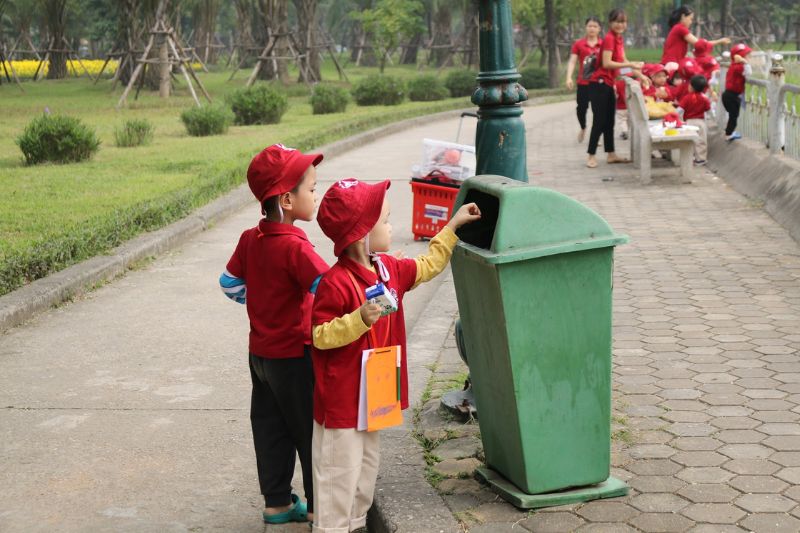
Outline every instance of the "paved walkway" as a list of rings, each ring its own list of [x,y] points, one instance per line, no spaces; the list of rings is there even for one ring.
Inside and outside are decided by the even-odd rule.
[[[617,165],[585,170],[583,149],[572,140],[575,127],[567,118],[570,104],[527,110],[529,169],[532,182],[570,195],[601,213],[617,231],[631,236],[631,243],[617,249],[614,294],[614,401],[612,474],[627,481],[633,489],[628,497],[526,513],[510,506],[463,473],[470,473],[481,456],[480,442],[472,429],[441,415],[436,398],[442,391],[461,385],[465,370],[451,341],[443,349],[430,385],[433,399],[422,409],[418,425],[431,455],[443,461],[433,467],[433,477],[451,510],[469,532],[542,531],[755,531],[767,533],[800,531],[800,283],[800,246],[758,206],[730,189],[709,170],[685,185],[671,169],[657,169],[653,186],[638,186],[633,169]]]
[[[519,512],[470,479],[459,479],[458,471],[476,462],[458,458],[477,454],[476,427],[450,423],[435,411],[435,401],[421,410],[420,425],[433,437],[468,436],[431,451],[444,460],[461,461],[437,487],[464,528],[472,532],[606,530],[695,531],[800,531],[800,424],[800,248],[768,215],[704,170],[691,184],[682,183],[674,169],[655,169],[653,186],[640,187],[632,169],[618,165],[584,169],[584,146],[576,145],[571,103],[526,109],[530,177],[535,184],[560,190],[595,209],[632,242],[617,251],[615,290],[615,408],[614,475],[626,479],[634,489],[628,498],[531,513]],[[247,325],[242,308],[223,299],[215,282],[240,232],[258,217],[255,205],[175,250],[74,302],[51,311],[0,338],[0,531],[264,531],[257,518],[260,505],[248,421],[249,381],[245,358]],[[458,121],[447,121],[397,134],[349,153],[320,167],[323,191],[333,180],[352,175],[367,179],[391,178],[396,245],[411,256],[425,247],[411,241],[408,169],[419,157],[421,137],[453,138]],[[414,356],[417,370],[437,361],[434,391],[446,390],[463,372],[451,339],[442,339],[441,349]],[[433,293],[450,297],[438,302],[442,316],[455,317],[455,301],[447,285],[429,284],[408,296],[408,323],[413,325]],[[331,248],[314,224],[304,226],[328,260]],[[408,522],[403,531],[425,531],[424,524]],[[411,334],[421,337],[427,323],[417,323]],[[308,531],[301,525],[267,530]]]

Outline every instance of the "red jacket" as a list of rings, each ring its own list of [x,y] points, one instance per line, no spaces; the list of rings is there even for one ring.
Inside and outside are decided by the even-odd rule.
[[[369,334],[365,334],[349,345],[329,350],[313,349],[313,361],[315,377],[314,400],[314,420],[328,428],[357,428],[362,352],[372,347]],[[312,313],[312,325],[317,326],[352,312],[363,304],[365,289],[378,281],[377,274],[346,256],[340,256],[338,261],[323,277],[318,287]],[[390,279],[384,283],[396,297],[399,310],[381,318],[371,327],[379,344],[383,344],[388,332],[389,338],[385,345],[401,345],[401,408],[406,409],[409,404],[405,324],[402,301],[404,294],[414,286],[418,269],[414,259],[399,259],[386,255],[381,255],[382,261],[389,273]],[[357,294],[347,271],[352,273],[360,287]]]
[[[246,306],[250,322],[249,353],[265,358],[292,358],[304,356],[304,345],[311,345],[311,307],[314,297],[310,292],[313,282],[329,268],[322,258],[318,255],[302,230],[291,225],[273,222],[262,219],[259,225],[243,232],[235,251],[226,267],[229,273],[236,277],[244,279],[246,284]]]

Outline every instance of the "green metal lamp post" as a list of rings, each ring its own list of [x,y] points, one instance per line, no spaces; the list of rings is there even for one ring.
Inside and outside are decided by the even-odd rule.
[[[476,139],[477,175],[500,175],[527,183],[525,128],[521,118],[522,110],[520,103],[528,99],[527,91],[517,82],[520,78],[515,63],[515,51],[512,27],[510,0],[479,0],[480,40],[480,72],[477,79],[479,85],[472,97],[472,102],[479,107]]]

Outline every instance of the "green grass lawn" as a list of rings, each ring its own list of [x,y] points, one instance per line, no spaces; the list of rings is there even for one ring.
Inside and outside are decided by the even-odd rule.
[[[264,126],[232,126],[226,135],[207,137],[189,137],[179,119],[180,112],[193,104],[185,84],[179,84],[174,95],[167,101],[144,89],[137,102],[131,96],[125,109],[115,110],[121,88],[112,93],[108,79],[94,85],[86,78],[24,83],[24,94],[13,84],[0,85],[0,208],[0,294],[114,246],[140,232],[161,227],[243,182],[245,169],[254,153],[273,142],[282,142],[305,150],[382,124],[424,114],[471,105],[466,97],[429,103],[409,102],[390,107],[360,107],[351,102],[345,114],[312,115],[307,86],[294,84],[286,89],[291,105],[280,124]],[[102,145],[93,160],[79,164],[26,166],[14,141],[31,119],[46,110],[77,117],[96,129]],[[155,137],[151,145],[133,148],[114,147],[114,128],[131,118],[148,119],[155,127]],[[198,73],[215,102],[223,101],[226,94],[242,86],[249,72],[243,71],[231,82],[226,81],[230,72]],[[408,78],[418,74],[414,66],[389,68],[386,72]],[[377,70],[351,67],[346,71],[352,82]],[[332,65],[325,65],[325,79],[337,80]]]

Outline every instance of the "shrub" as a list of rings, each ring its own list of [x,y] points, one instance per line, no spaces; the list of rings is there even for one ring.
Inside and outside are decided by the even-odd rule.
[[[530,66],[532,67],[527,67],[520,71],[521,77],[519,82],[525,89],[539,89],[548,87],[549,81],[549,77],[546,69]]]
[[[471,96],[479,84],[476,82],[477,73],[469,70],[456,70],[450,72],[445,79],[445,86],[450,92],[450,97],[458,97]]]
[[[116,146],[121,147],[132,147],[149,144],[153,137],[153,133],[154,129],[152,124],[146,119],[133,119],[125,121],[121,127],[115,128],[114,133]]]
[[[220,106],[206,106],[202,107],[193,107],[182,112],[181,119],[185,126],[189,135],[194,136],[205,136],[221,134],[227,131],[231,118],[229,112],[224,108]]]
[[[90,159],[98,149],[100,143],[94,131],[76,118],[58,115],[43,114],[30,122],[16,141],[24,156],[26,164],[32,165],[46,162],[63,163],[77,162]]]
[[[228,96],[228,100],[235,117],[234,122],[238,125],[271,124],[279,123],[281,118],[288,108],[288,99],[284,94],[273,87],[265,84],[260,84],[248,88],[238,89]]]
[[[409,83],[409,99],[412,101],[433,101],[445,99],[449,96],[450,92],[444,85],[440,79],[432,75],[424,75],[416,78]]]
[[[345,111],[349,100],[348,92],[343,88],[331,85],[321,84],[316,84],[310,98],[310,102],[312,106],[313,114],[319,114],[340,113]]]
[[[352,89],[352,94],[357,104],[362,106],[381,105],[398,105],[404,100],[405,94],[405,88],[403,82],[398,78],[386,75],[373,74],[357,82]]]

